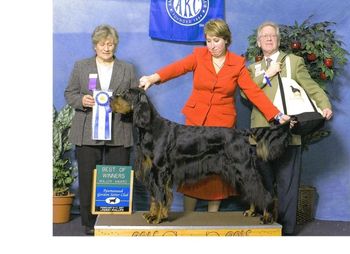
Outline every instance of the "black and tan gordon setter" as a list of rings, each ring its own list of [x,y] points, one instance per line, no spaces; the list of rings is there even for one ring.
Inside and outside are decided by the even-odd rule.
[[[165,119],[160,116],[142,89],[132,88],[119,94],[114,94],[111,99],[111,107],[113,112],[121,113],[123,117],[131,119],[137,136],[135,143],[135,163],[134,168],[136,176],[145,186],[149,192],[151,197],[150,211],[143,215],[148,223],[157,224],[167,219],[173,198],[172,189],[174,184],[191,183],[195,182],[211,173],[220,174],[222,178],[239,191],[243,199],[264,211],[261,221],[265,224],[273,222],[272,213],[267,211],[273,202],[272,196],[264,187],[261,176],[256,168],[256,161],[259,157],[264,160],[272,160],[278,158],[285,150],[290,135],[289,124],[279,125],[271,127],[238,130],[234,128],[191,126],[182,125]],[[249,143],[249,137],[255,139],[257,145],[255,150]]]

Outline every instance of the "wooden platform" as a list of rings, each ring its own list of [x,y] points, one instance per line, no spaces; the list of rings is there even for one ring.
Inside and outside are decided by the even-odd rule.
[[[170,213],[169,221],[154,225],[148,224],[142,217],[143,212],[136,212],[130,215],[99,215],[95,225],[95,236],[281,236],[282,225],[276,223],[269,225],[261,225],[258,217],[244,217],[241,212],[220,212],[216,213],[200,212],[178,213]]]

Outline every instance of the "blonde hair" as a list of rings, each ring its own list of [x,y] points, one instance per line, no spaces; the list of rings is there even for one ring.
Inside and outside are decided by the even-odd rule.
[[[232,40],[231,35],[232,37],[231,32],[228,25],[224,20],[220,19],[211,19],[205,24],[204,29],[205,37],[208,35],[223,38],[226,42],[226,48],[231,44]]]

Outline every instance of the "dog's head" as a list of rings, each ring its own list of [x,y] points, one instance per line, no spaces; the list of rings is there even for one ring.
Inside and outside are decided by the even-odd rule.
[[[258,157],[265,161],[269,161],[274,160],[280,157],[285,151],[289,143],[289,140],[291,136],[290,127],[289,122],[283,124],[270,127],[254,128],[253,127],[251,136],[257,142],[256,148]]]
[[[151,119],[151,110],[147,96],[144,90],[140,88],[130,88],[120,93],[113,93],[113,96],[111,98],[110,105],[112,109],[112,112],[121,113],[119,114],[126,115],[132,113],[133,115],[133,122],[137,127],[146,128],[148,127]]]

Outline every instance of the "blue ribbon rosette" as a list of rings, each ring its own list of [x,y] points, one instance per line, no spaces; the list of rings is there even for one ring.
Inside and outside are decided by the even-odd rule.
[[[94,109],[93,128],[93,139],[96,140],[111,140],[111,113],[112,111],[109,105],[109,99],[111,95],[111,92],[101,91],[94,91],[94,96],[96,104],[95,105]]]

